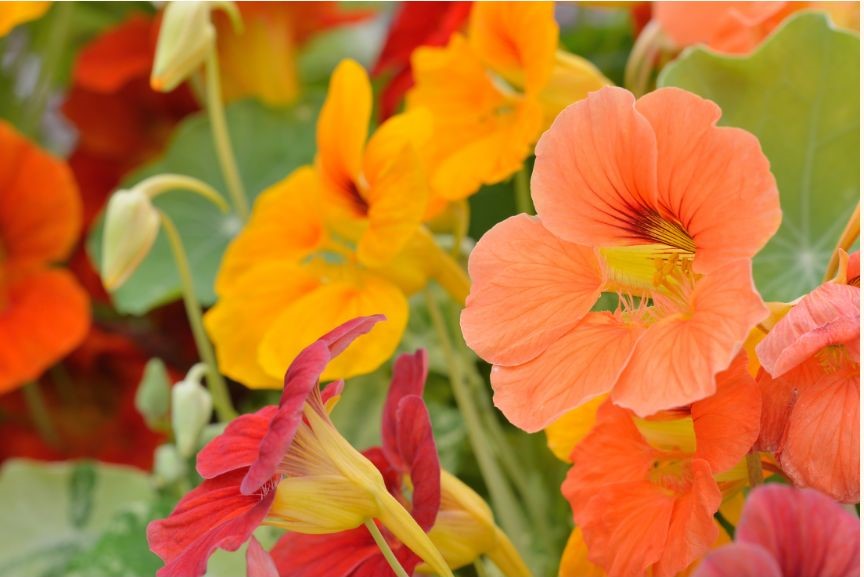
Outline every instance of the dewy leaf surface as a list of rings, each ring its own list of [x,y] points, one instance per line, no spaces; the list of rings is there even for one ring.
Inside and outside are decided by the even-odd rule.
[[[680,87],[716,102],[723,110],[721,124],[745,129],[758,136],[778,183],[783,211],[782,226],[776,235],[753,261],[756,284],[765,300],[790,301],[810,291],[820,283],[836,242],[859,197],[859,35],[833,28],[824,14],[805,12],[790,19],[751,55],[744,57],[723,56],[702,48],[690,49],[663,70],[658,85]]]
[[[285,110],[272,110],[255,101],[242,101],[229,106],[225,112],[239,169],[251,206],[259,193],[303,164],[310,163],[314,159],[315,127],[318,105],[306,102]],[[179,230],[189,259],[197,295],[204,306],[212,304],[215,299],[213,284],[223,254],[228,244],[239,231],[241,224],[235,215],[222,213],[211,203],[188,191],[177,191],[158,197],[154,203],[170,216]],[[203,112],[181,123],[163,157],[129,176],[123,186],[127,188],[149,176],[161,173],[172,173],[192,176],[207,182],[228,199],[227,190],[212,142],[209,122]],[[114,305],[122,313],[141,315],[155,307],[177,298],[180,293],[180,282],[171,250],[164,232],[160,232],[153,249],[128,281],[113,294]],[[100,263],[102,228],[100,221],[89,237],[88,248],[94,263]]]

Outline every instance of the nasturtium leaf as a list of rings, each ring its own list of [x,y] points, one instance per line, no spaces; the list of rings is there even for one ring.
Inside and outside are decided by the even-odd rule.
[[[228,106],[226,112],[228,125],[239,169],[251,206],[260,192],[285,177],[296,168],[313,160],[315,148],[315,125],[320,99],[316,97],[290,108],[278,110],[270,109],[255,101],[241,101]],[[180,232],[192,271],[196,292],[203,305],[211,304],[215,299],[213,285],[222,256],[228,244],[240,230],[242,224],[234,214],[222,214],[217,207],[195,194],[187,191],[175,191],[156,198],[155,204],[171,218]],[[229,198],[212,141],[209,122],[205,114],[201,113],[181,122],[162,158],[131,175],[123,185],[128,188],[147,177],[162,173],[172,173],[191,176],[206,182]],[[118,312],[140,315],[180,296],[180,282],[172,252],[164,232],[160,232],[155,245],[136,271],[112,296]],[[101,221],[91,234],[88,247],[94,262],[99,264],[102,239]]]
[[[702,48],[690,49],[661,72],[658,85],[683,88],[716,102],[723,110],[721,124],[746,129],[758,137],[776,178],[781,197],[783,223],[777,234],[754,259],[754,273],[757,286],[765,300],[790,301],[810,291],[820,283],[837,240],[859,197],[859,38],[856,34],[834,28],[824,14],[803,13],[788,20],[751,55],[743,57],[723,56]]]
[[[84,462],[46,463],[18,459],[7,461],[0,470],[0,526],[13,529],[4,532],[0,545],[0,575],[13,575],[22,577],[66,574],[65,569],[70,559],[97,542],[102,532],[120,511],[148,507],[154,496],[147,474],[132,468]]]

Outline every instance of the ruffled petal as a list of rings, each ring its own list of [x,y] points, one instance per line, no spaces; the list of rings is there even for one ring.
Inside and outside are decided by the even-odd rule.
[[[770,484],[755,489],[748,498],[742,518],[736,530],[736,540],[741,543],[747,543],[763,547],[777,561],[782,575],[828,575],[842,577],[850,577],[859,574],[860,554],[859,550],[860,528],[858,518],[824,495],[814,490],[796,489],[784,485]]]
[[[625,323],[610,313],[589,313],[575,328],[554,342],[536,358],[516,366],[494,366],[490,380],[495,391],[494,403],[514,425],[528,432],[535,432],[548,425],[567,411],[611,390],[628,361],[643,330],[639,325]],[[516,291],[510,294],[524,298],[524,293]],[[550,309],[549,314],[553,316],[556,312]]]
[[[469,272],[473,284],[461,318],[463,334],[469,346],[487,361],[500,365],[514,365],[528,361],[536,357],[575,326],[597,301],[604,278],[598,260],[591,249],[561,241],[547,231],[538,219],[521,214],[498,224],[485,234],[469,256]]]
[[[715,126],[721,115],[720,108],[712,102],[677,88],[662,88],[639,98],[635,109],[653,126],[657,143],[658,206],[665,217],[681,224],[696,245],[693,269],[699,273],[707,273],[735,260],[753,257],[768,241],[779,228],[781,217],[779,193],[767,159],[756,137],[741,129]]]
[[[776,561],[767,550],[759,546],[747,543],[735,543],[710,552],[694,572],[692,577],[784,577]]]
[[[282,577],[319,577],[324,574],[334,577],[344,577],[353,576],[357,567],[366,560],[381,553],[365,526],[353,530],[325,535],[310,535],[291,532],[286,533],[270,551]]]
[[[399,434],[396,416],[400,401],[405,397],[413,395],[422,397],[428,371],[428,356],[425,349],[420,349],[412,354],[403,354],[398,357],[394,364],[391,382],[382,412],[381,434],[382,440],[382,449],[392,463],[399,465],[404,465],[399,454]]]
[[[644,241],[639,225],[644,215],[654,213],[657,199],[657,141],[650,123],[636,111],[633,95],[622,88],[605,87],[564,109],[536,145],[536,159],[531,181],[532,198],[544,226],[561,239],[589,246],[609,246],[637,244]]]
[[[102,34],[81,50],[76,60],[72,74],[73,82],[76,86],[91,91],[110,94],[119,90],[127,83],[136,78],[149,76],[153,63],[155,48],[154,24],[151,19],[139,13],[135,13],[122,23]]]
[[[254,535],[250,540],[246,553],[247,573],[247,577],[281,577],[273,559],[263,548]]]
[[[241,415],[230,422],[223,433],[216,437],[198,453],[196,469],[200,475],[206,479],[210,479],[234,470],[249,468],[258,458],[259,446],[269,427],[270,423],[277,411],[277,406],[267,406],[254,413]]]
[[[441,471],[428,411],[421,397],[412,395],[403,398],[399,403],[396,417],[398,430],[398,444],[400,459],[406,464],[413,488],[411,513],[417,523],[424,531],[428,531],[433,525],[441,504]]]

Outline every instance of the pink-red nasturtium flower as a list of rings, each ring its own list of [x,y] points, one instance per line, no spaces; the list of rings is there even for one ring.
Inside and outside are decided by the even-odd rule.
[[[197,471],[206,480],[183,498],[168,518],[150,523],[147,533],[150,548],[167,563],[158,573],[159,577],[204,575],[209,557],[215,549],[237,550],[260,524],[265,524],[293,531],[316,534],[340,532],[360,526],[368,519],[376,519],[442,576],[452,575],[446,563],[425,533],[397,500],[388,492],[382,475],[373,464],[350,446],[334,427],[328,416],[342,389],[343,381],[334,382],[320,391],[319,378],[327,364],[357,338],[369,332],[383,316],[353,318],[311,344],[298,355],[285,374],[285,387],[278,406],[268,406],[254,413],[240,416],[229,424],[224,433],[211,442],[197,455]]]
[[[644,416],[704,399],[716,392],[715,376],[729,366],[751,329],[768,314],[752,282],[751,259],[777,230],[781,217],[777,187],[755,136],[741,129],[715,126],[722,112],[714,103],[677,88],[660,89],[637,100],[625,89],[606,87],[565,109],[539,141],[531,186],[539,218],[519,214],[495,226],[479,241],[468,262],[473,285],[461,321],[466,342],[477,354],[494,365],[491,377],[496,404],[515,426],[537,432],[560,415],[604,393],[611,393],[612,403]],[[603,292],[619,295],[615,312],[589,312]]]
[[[659,413],[647,418],[638,418],[632,412],[607,402],[598,411],[594,428],[574,449],[571,455],[573,464],[561,489],[571,505],[575,524],[581,529],[590,560],[604,569],[608,575],[642,575],[648,572],[656,577],[678,573],[707,552],[718,537],[718,529],[713,517],[724,498],[730,498],[746,484],[746,467],[743,460],[758,436],[761,405],[758,387],[746,370],[746,357],[742,354],[717,378],[717,393],[688,407]]]
[[[484,553],[507,575],[513,577],[531,574],[506,536],[495,524],[488,507],[479,496],[440,466],[428,412],[422,397],[427,375],[427,359],[425,351],[421,350],[412,355],[404,354],[395,362],[392,381],[382,413],[382,445],[363,452],[380,470],[392,495],[408,509],[418,524],[426,531],[451,568],[456,569],[472,562]],[[335,577],[379,577],[393,574],[368,531],[363,527],[349,531],[327,535],[288,533],[276,544],[271,553],[281,577],[313,577],[326,574]],[[425,573],[430,569],[413,553],[383,528],[392,549],[403,568],[410,574],[416,569]],[[340,551],[339,559],[334,559],[333,551]]]
[[[860,573],[860,523],[856,516],[817,491],[773,484],[756,488],[748,497],[741,520],[736,529],[735,542],[710,553],[693,573],[693,577],[857,577]]]
[[[842,502],[853,503],[860,501],[860,287],[829,281],[806,295],[779,321],[755,348],[763,370],[758,377],[763,394],[763,415],[759,446],[761,450],[774,452],[780,466],[796,485],[815,488]]]

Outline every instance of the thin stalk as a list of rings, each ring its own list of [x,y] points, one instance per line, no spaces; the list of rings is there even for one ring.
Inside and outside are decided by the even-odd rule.
[[[375,523],[373,519],[365,519],[364,524],[370,533],[378,547],[387,561],[391,568],[398,577],[409,577],[408,574],[396,558],[392,550]]]
[[[763,483],[763,475],[760,456],[758,452],[754,450],[746,454],[746,461],[748,476],[748,480],[751,487],[755,488]]]
[[[518,213],[525,213],[530,215],[534,215],[534,208],[530,194],[529,175],[526,167],[524,164],[515,175],[514,180],[514,187],[516,207]]]
[[[636,41],[626,64],[625,71],[624,86],[634,94],[637,98],[650,91],[649,83],[654,65],[661,51],[662,31],[660,26],[652,20],[643,30]]]
[[[848,252],[848,251],[860,234],[860,202],[859,202],[849,219],[837,243],[826,272],[822,282],[828,282],[836,274],[839,264],[839,259],[838,248]]]
[[[221,96],[221,88],[218,59],[215,47],[209,53],[206,62],[206,106],[210,122],[213,137],[219,161],[232,203],[235,212],[243,222],[247,222],[249,215],[249,207],[247,197],[240,177],[231,143]]]
[[[51,28],[48,35],[48,42],[44,52],[39,71],[39,77],[33,93],[26,106],[21,125],[22,132],[36,138],[39,134],[39,125],[44,113],[51,90],[51,85],[54,74],[66,48],[74,2],[58,2],[53,9]]]
[[[45,442],[54,447],[60,447],[60,438],[52,422],[38,382],[33,381],[26,384],[22,389],[32,420],[39,434]]]
[[[207,381],[219,419],[224,422],[235,418],[237,414],[231,403],[227,385],[217,366],[214,352],[204,330],[200,305],[197,298],[187,256],[180,236],[175,225],[164,212],[159,211],[162,224],[168,238],[176,263],[181,282],[184,303],[187,315],[199,355],[208,368]]]
[[[445,323],[434,295],[428,286],[425,293],[429,314],[446,358],[452,388],[460,412],[466,424],[469,439],[483,478],[489,490],[494,508],[500,519],[506,533],[522,542],[522,527],[518,505],[496,460],[494,448],[487,437],[476,405],[465,380],[462,363],[453,346]]]

